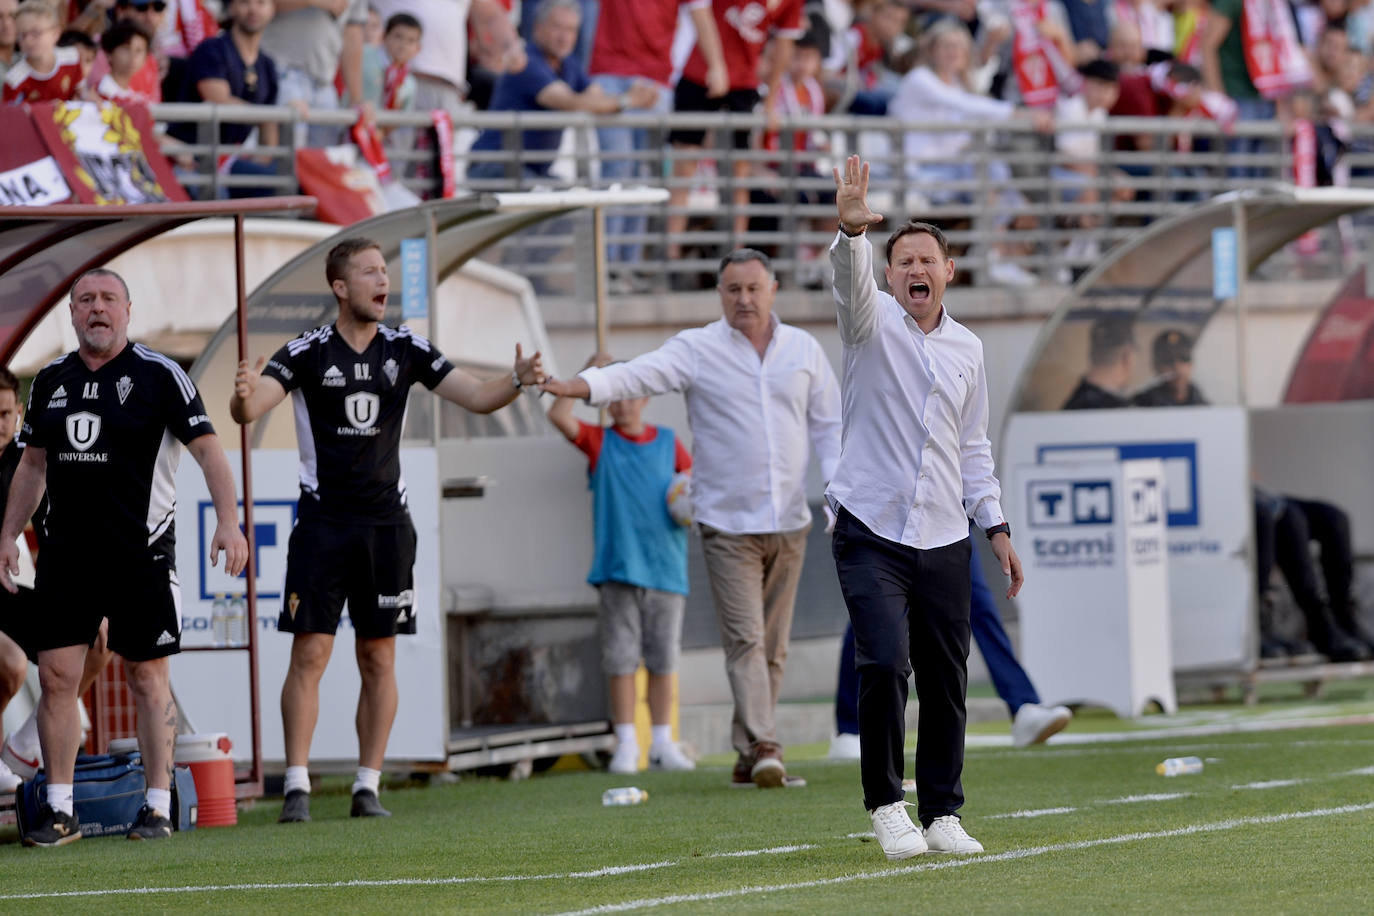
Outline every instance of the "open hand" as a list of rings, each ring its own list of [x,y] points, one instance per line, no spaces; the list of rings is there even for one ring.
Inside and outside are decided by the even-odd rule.
[[[542,385],[546,380],[546,375],[542,366],[541,353],[537,350],[529,359],[524,359],[521,345],[516,342],[515,351],[514,373],[519,377],[522,385]]]
[[[870,172],[868,163],[862,161],[858,155],[852,155],[845,161],[843,177],[839,168],[832,169],[836,187],[836,204],[840,222],[850,233],[854,234],[882,221],[885,217],[870,210],[866,200]]]

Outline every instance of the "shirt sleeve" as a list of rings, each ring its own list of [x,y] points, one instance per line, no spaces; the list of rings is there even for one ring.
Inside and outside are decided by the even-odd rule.
[[[572,441],[572,445],[584,453],[588,459],[588,473],[594,472],[604,440],[604,428],[598,425],[589,424],[579,420],[578,424],[579,428],[577,437]]]
[[[691,455],[684,445],[681,439],[675,435],[675,473],[691,470],[692,464],[692,460]]]
[[[840,387],[823,349],[813,338],[812,379],[808,402],[808,424],[812,445],[818,459],[822,480],[828,484],[837,468],[841,449],[842,416]]]
[[[414,367],[413,373],[414,379],[432,391],[454,368],[445,355],[427,339],[421,336],[412,334],[410,338],[411,354],[411,361]]]
[[[219,79],[228,80],[229,69],[223,55],[223,43],[217,40],[207,40],[199,45],[192,53],[188,61],[188,81],[192,87],[206,79]],[[198,92],[195,97],[199,98]]]
[[[587,368],[578,375],[588,383],[590,391],[589,403],[597,406],[617,400],[647,396],[683,390],[691,385],[696,369],[696,355],[690,341],[692,334],[701,333],[701,329],[689,329],[676,335],[659,348],[629,361],[600,368]]]
[[[182,443],[186,444],[202,436],[215,433],[202,399],[194,383],[181,367],[168,361],[163,379],[167,429]]]
[[[985,530],[1005,521],[1000,501],[1000,484],[995,475],[990,441],[987,435],[989,416],[987,379],[980,346],[976,377],[966,397],[961,412],[960,468],[963,485],[963,501],[966,513],[980,528]]]
[[[776,25],[776,37],[796,40],[802,37],[806,31],[803,24],[803,12],[804,0],[793,0],[791,7],[783,12]]]
[[[300,355],[293,357],[290,350],[290,345],[288,344],[280,348],[267,363],[262,372],[262,376],[272,378],[281,384],[284,390],[288,392],[300,387],[301,371],[303,367],[303,361]],[[302,354],[308,353],[310,348],[306,347],[299,352]]]
[[[862,346],[875,332],[878,319],[878,290],[872,267],[872,247],[865,233],[852,237],[839,230],[829,250],[833,270],[832,289],[836,306],[840,336],[843,343],[852,347]]]
[[[51,376],[49,371],[41,369],[30,387],[29,398],[23,414],[19,435],[19,442],[27,446],[31,445],[38,448],[47,448],[47,444],[44,440],[36,421],[37,415],[34,411],[34,404],[46,405],[50,397],[51,385],[50,380]]]

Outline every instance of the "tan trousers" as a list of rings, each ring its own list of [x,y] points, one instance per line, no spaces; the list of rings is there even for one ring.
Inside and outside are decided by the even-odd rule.
[[[749,757],[758,742],[778,743],[775,722],[775,710],[787,655],[795,601],[809,528],[775,533],[732,535],[701,525],[702,544],[725,654],[725,665],[734,700],[732,743],[739,753]]]

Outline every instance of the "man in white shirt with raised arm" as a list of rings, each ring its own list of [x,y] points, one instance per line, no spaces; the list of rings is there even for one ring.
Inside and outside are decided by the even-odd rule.
[[[840,462],[825,494],[837,515],[832,542],[837,571],[856,636],[862,786],[877,838],[888,860],[905,859],[927,851],[966,853],[984,851],[960,824],[970,606],[970,518],[987,533],[1014,597],[1022,583],[1022,571],[1003,516],[987,431],[988,396],[981,341],[950,316],[941,298],[956,269],[942,232],[935,225],[912,221],[897,228],[887,240],[885,277],[892,295],[877,289],[866,228],[884,219],[866,205],[869,166],[855,155],[834,172],[840,228],[831,249],[839,329],[843,347],[843,442]],[[907,678],[914,671],[920,710],[915,768],[920,830],[905,811],[902,786]]]
[[[834,373],[818,342],[807,332],[779,321],[772,308],[778,285],[767,256],[753,249],[737,249],[722,259],[717,282],[724,317],[703,327],[684,330],[657,349],[625,363],[584,370],[576,379],[547,381],[542,388],[557,395],[584,398],[595,404],[682,390],[693,436],[691,500],[712,587],[734,704],[732,743],[738,752],[732,787],[798,787],[805,780],[786,774],[774,719],[811,515],[805,496],[805,479],[810,449],[816,451],[823,480],[830,480],[840,453],[840,393]]]

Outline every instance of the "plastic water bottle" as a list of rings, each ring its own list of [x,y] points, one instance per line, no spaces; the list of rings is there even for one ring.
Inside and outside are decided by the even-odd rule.
[[[213,600],[211,618],[211,626],[213,642],[216,647],[223,647],[229,644],[229,608],[224,594],[216,593]]]
[[[1157,774],[1169,777],[1196,774],[1202,772],[1204,765],[1203,760],[1195,756],[1186,756],[1166,759],[1156,766]]]
[[[602,799],[603,806],[619,806],[640,804],[648,800],[649,792],[636,787],[618,787],[606,790],[603,794]]]
[[[244,595],[235,595],[229,600],[227,627],[228,645],[233,646],[246,646],[247,640],[246,602]]]

